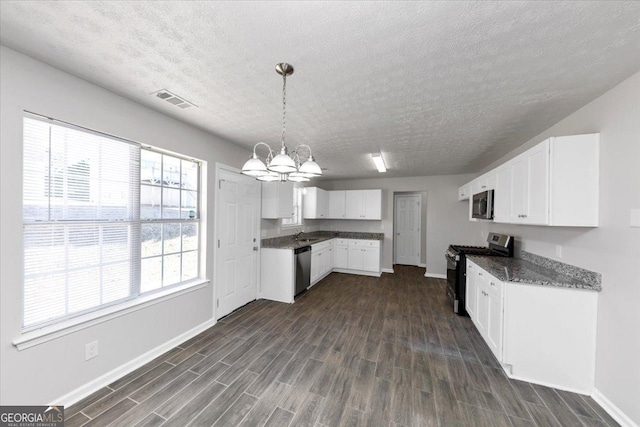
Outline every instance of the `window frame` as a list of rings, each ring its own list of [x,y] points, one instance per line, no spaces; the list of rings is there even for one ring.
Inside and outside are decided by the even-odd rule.
[[[51,118],[24,110],[22,117],[24,130],[25,119],[37,120],[51,126],[58,126],[132,145],[138,153],[137,175],[133,176],[131,185],[138,188],[138,193],[131,219],[124,220],[118,219],[113,220],[91,219],[85,221],[69,219],[52,219],[50,212],[47,221],[35,220],[28,220],[23,209],[22,216],[23,262],[22,266],[21,337],[13,342],[20,350],[71,332],[86,327],[85,323],[99,323],[114,317],[114,313],[125,314],[151,304],[155,304],[173,296],[180,295],[205,286],[209,281],[202,277],[203,240],[202,231],[206,227],[201,213],[204,190],[202,177],[205,162],[185,155],[178,154]],[[67,307],[64,315],[25,325],[26,300],[24,295],[26,283],[25,268],[25,238],[26,230],[41,226],[73,226],[81,223],[94,225],[129,224],[131,234],[137,234],[137,245],[131,241],[129,251],[129,272],[131,279],[128,295],[113,301],[70,313]],[[160,221],[141,218],[141,191],[143,186],[141,174],[143,149],[179,159],[181,167],[180,174],[182,180],[182,166],[185,161],[195,163],[197,168],[195,189],[183,189],[181,184],[177,187],[180,191],[179,211],[181,216],[183,207],[182,194],[193,191],[196,197],[196,214],[194,218],[169,218]],[[142,227],[148,223],[180,223],[180,265],[180,281],[148,291],[142,292]],[[185,251],[183,245],[182,224],[193,224],[197,227],[196,236],[196,248]],[[195,277],[183,281],[183,270],[182,257],[184,253],[196,253]],[[49,166],[45,177],[50,181],[54,171]],[[47,198],[57,197],[49,189],[46,194]],[[99,265],[104,265],[104,257],[100,255]],[[22,167],[24,176],[26,163],[23,158]],[[64,297],[68,299],[68,290],[65,286]],[[23,133],[23,151],[27,142]],[[164,235],[159,244],[164,248]],[[23,188],[21,198],[24,202],[25,193]],[[165,256],[163,248],[161,256]]]
[[[302,213],[303,205],[303,187],[299,187],[294,185],[293,188],[293,201],[294,215],[290,218],[281,218],[281,228],[300,228],[304,226],[303,219],[303,211]],[[295,223],[293,220],[294,216],[296,219]],[[290,220],[293,222],[284,222]]]

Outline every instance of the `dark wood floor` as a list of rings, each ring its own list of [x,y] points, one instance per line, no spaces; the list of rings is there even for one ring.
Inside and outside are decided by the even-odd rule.
[[[333,273],[290,305],[261,300],[250,304],[220,321],[213,327],[67,409],[67,427],[83,425],[110,426],[288,426],[391,426],[605,426],[618,425],[590,397],[507,379],[470,320],[453,315],[444,294],[444,280],[424,278],[422,268],[396,266],[396,274],[375,278]]]

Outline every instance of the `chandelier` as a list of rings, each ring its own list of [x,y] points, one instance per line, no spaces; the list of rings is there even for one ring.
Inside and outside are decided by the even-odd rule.
[[[283,181],[305,182],[310,180],[310,178],[322,175],[322,170],[313,157],[311,149],[308,145],[300,144],[290,155],[286,144],[286,82],[287,76],[293,74],[294,68],[288,63],[278,63],[275,68],[277,73],[283,76],[283,88],[282,129],[280,150],[278,154],[262,141],[254,145],[252,157],[243,165],[242,173],[256,178],[261,181]],[[261,145],[269,150],[264,162],[258,157],[256,150]]]

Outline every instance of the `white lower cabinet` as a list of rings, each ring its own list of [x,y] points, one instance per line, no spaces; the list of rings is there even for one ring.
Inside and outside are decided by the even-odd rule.
[[[311,269],[310,278],[311,285],[313,285],[330,273],[333,269],[333,251],[334,239],[312,245]]]
[[[311,281],[312,286],[333,271],[337,271],[345,273],[379,276],[381,275],[381,258],[380,241],[336,238],[329,241],[319,243],[312,246]]]
[[[334,264],[334,268],[339,269],[348,269],[348,239],[333,239],[336,240],[335,247]]]
[[[467,311],[473,320],[476,327],[495,356],[500,361],[502,357],[503,301],[502,290],[502,283],[469,261],[467,268],[467,290],[466,297]]]
[[[589,395],[593,392],[595,377],[595,343],[598,293],[594,291],[500,281],[471,261],[467,259],[467,276],[466,301],[467,311],[476,327],[507,375],[512,378]]]
[[[370,272],[380,272],[380,241],[357,240],[353,239],[348,242],[348,255],[347,268],[351,270],[356,270]]]
[[[475,323],[476,314],[477,298],[476,294],[477,290],[475,272],[476,268],[474,263],[468,263],[466,273],[466,294],[465,298],[466,310],[469,315],[474,322]]]

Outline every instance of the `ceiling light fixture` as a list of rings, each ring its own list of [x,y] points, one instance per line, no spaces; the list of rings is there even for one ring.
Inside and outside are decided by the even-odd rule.
[[[267,143],[259,142],[254,146],[252,156],[244,165],[241,173],[252,176],[261,181],[287,181],[302,182],[309,181],[311,177],[316,177],[322,175],[322,171],[320,167],[316,162],[308,145],[300,144],[290,155],[286,146],[286,80],[287,76],[293,74],[294,70],[292,66],[286,63],[278,63],[275,68],[277,73],[283,76],[283,90],[282,129],[280,150],[278,154],[271,149]],[[264,163],[259,157],[256,152],[256,148],[260,146],[265,146],[269,150]],[[301,161],[301,153],[308,151],[308,156]]]
[[[383,159],[381,153],[372,153],[371,156],[375,164],[375,165],[380,173],[386,172],[386,167]]]

